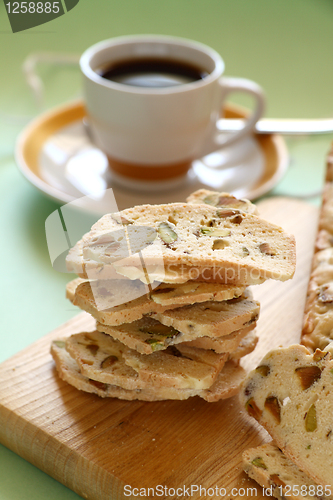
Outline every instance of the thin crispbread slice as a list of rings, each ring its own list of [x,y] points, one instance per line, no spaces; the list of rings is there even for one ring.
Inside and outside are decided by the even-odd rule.
[[[241,270],[237,274],[233,268],[215,266],[209,267],[169,264],[163,267],[160,265],[156,266],[150,265],[148,269],[143,266],[137,265],[121,266],[117,264],[111,265],[97,264],[92,261],[84,263],[83,260],[78,264],[77,271],[71,266],[71,272],[76,272],[81,279],[88,280],[118,280],[122,279],[127,280],[139,280],[145,284],[163,283],[172,285],[179,284],[184,284],[190,281],[197,281],[201,283],[211,283],[235,286],[245,286],[262,283],[267,279],[255,271],[251,271],[251,279],[247,275],[247,271]]]
[[[162,386],[182,388],[201,389],[207,389],[213,384],[224,365],[228,357],[226,353],[218,354],[213,351],[190,347],[183,344],[175,346],[170,346],[165,350],[155,352],[149,355],[143,355],[133,350],[129,350],[125,351],[123,356],[126,364],[138,372],[140,378],[145,381],[156,386]]]
[[[281,228],[255,216],[235,209],[217,208],[208,205],[175,203],[166,205],[144,205],[124,210],[116,214],[108,214],[102,217],[82,239],[82,257],[85,264],[93,263],[104,272],[100,266],[111,266],[122,274],[126,273],[126,267],[133,276],[133,267],[142,270],[143,262],[149,273],[150,266],[158,265],[166,268],[169,275],[169,266],[196,268],[200,268],[202,277],[206,269],[209,276],[218,271],[225,283],[243,285],[260,283],[264,280],[271,278],[283,281],[291,278],[295,270],[295,241],[293,237],[286,234]],[[117,217],[127,221],[126,226],[116,221]],[[127,235],[128,251],[124,248],[125,237],[123,233]],[[71,267],[71,256],[66,260]]]
[[[224,208],[239,209],[247,213],[258,215],[258,210],[255,204],[246,199],[238,199],[229,193],[225,192],[220,192],[212,191],[204,189],[201,189],[194,192],[186,199],[187,203],[194,204],[207,204],[216,207]]]
[[[273,496],[281,500],[288,498],[292,500],[312,500],[319,497],[323,500],[332,500],[332,490],[326,487],[326,495],[324,487],[317,484],[313,481],[290,460],[283,453],[273,441],[264,445],[254,448],[247,449],[243,454],[243,469],[247,474],[264,488],[272,492]]]
[[[248,335],[244,337],[235,351],[229,353],[229,359],[233,360],[234,361],[239,363],[240,359],[249,354],[254,350],[258,342],[259,338],[256,333],[257,332],[252,331]]]
[[[143,388],[146,384],[139,379],[137,372],[124,363],[123,354],[126,347],[122,344],[109,337],[105,337],[101,332],[80,332],[82,333],[72,335],[66,339],[66,349],[71,356],[78,364],[82,373],[90,378],[98,381],[102,383],[106,382],[112,385],[116,385],[129,390]],[[97,371],[101,375],[99,378],[92,375]]]
[[[66,349],[78,364],[82,373],[92,379],[130,389],[142,388],[147,386],[154,387],[169,387],[199,389],[206,389],[212,385],[223,366],[228,356],[196,348],[179,346],[179,348],[171,347],[162,352],[157,352],[150,355],[142,355],[130,349],[126,348],[123,344],[100,332],[96,331],[91,333],[82,333],[73,335],[67,339]]]
[[[333,474],[333,457],[332,450],[333,428],[332,418],[333,410],[333,361],[330,352],[317,349],[313,355],[302,345],[293,345],[287,348],[282,348],[271,351],[265,356],[257,368],[251,372],[245,381],[241,394],[241,402],[249,414],[265,427],[284,454],[317,483],[326,486],[331,486]]]
[[[245,290],[245,286],[226,285],[217,283],[204,283],[196,281],[189,281],[185,283],[173,285],[162,283],[151,292],[150,296],[153,301],[163,306],[177,305],[178,306],[208,301],[212,300],[219,301],[229,300],[241,296]]]
[[[211,349],[218,353],[232,352],[236,350],[242,340],[256,325],[255,321],[250,325],[241,330],[219,338],[203,337],[199,337],[192,341],[186,342],[183,339],[188,337],[172,327],[164,325],[158,321],[148,316],[142,318],[131,323],[117,326],[110,326],[97,322],[96,325],[97,330],[107,334],[131,348],[142,354],[150,354],[156,351],[165,349],[170,345],[176,345],[183,343],[189,346],[204,349]]]
[[[228,335],[220,337],[199,337],[192,341],[187,342],[185,344],[193,347],[197,347],[205,349],[211,349],[219,353],[226,352],[230,353],[235,352],[242,342],[248,335],[256,326],[256,322],[253,322],[252,324],[240,330],[238,330]]]
[[[154,319],[148,316],[145,316],[133,322],[115,326],[110,326],[97,322],[96,325],[97,330],[106,334],[121,342],[130,348],[142,354],[150,354],[156,351],[167,349],[168,346],[180,343],[182,334],[178,331],[171,327],[166,326]]]
[[[152,313],[151,317],[159,321],[166,326],[170,326],[182,333],[182,341],[184,342],[192,340],[197,337],[221,337],[246,327],[253,323],[258,319],[260,306],[259,302],[252,299],[249,291],[246,291],[241,297],[222,302],[211,301],[185,306],[177,309],[167,310],[161,313]]]
[[[154,302],[149,298],[149,294],[145,293],[144,284],[137,280],[134,283],[129,280],[109,280],[87,281],[79,278],[68,283],[66,287],[66,297],[76,306],[89,313],[101,323],[107,323],[111,325],[117,325],[134,321],[140,318],[145,314],[149,314],[152,310],[161,311],[174,307],[178,307],[178,305],[163,306]],[[129,294],[136,294],[137,298],[127,301]]]
[[[171,290],[169,286],[161,285],[149,294],[144,284],[139,281],[121,280],[101,280],[90,282],[79,278],[67,284],[66,293],[67,298],[75,305],[93,315],[100,323],[112,326],[132,322],[139,319],[144,315],[154,312],[162,312],[168,309],[177,308],[183,303],[188,304],[214,299],[219,300],[228,300],[242,295],[245,287],[214,284],[195,283],[191,282],[183,285],[174,285]],[[174,293],[176,294],[174,300],[169,297]],[[134,297],[136,293],[137,298],[130,300],[129,296]]]
[[[103,383],[89,378],[82,374],[77,363],[66,350],[66,338],[52,341],[51,348],[51,353],[56,365],[57,370],[60,378],[77,389],[89,393],[95,394],[103,398],[110,397],[127,400],[133,400],[156,401],[168,399],[185,399],[197,395],[197,391],[187,389],[179,390],[172,388],[146,389],[138,389],[128,390],[115,385]]]
[[[102,264],[98,264],[94,261],[84,260],[83,255],[83,241],[81,238],[69,251],[66,258],[66,267],[68,272],[77,274],[82,280],[94,280],[103,279],[114,280],[129,279],[128,277],[118,273],[114,266],[105,266]],[[146,271],[140,267],[136,267],[135,272],[140,275],[142,283],[146,283]],[[156,271],[160,272],[159,266]]]
[[[221,399],[226,399],[232,397],[239,393],[242,384],[246,375],[246,371],[242,367],[230,360],[231,361],[227,361],[222,370],[219,374],[215,382],[210,388],[203,391],[199,394],[202,398],[209,402],[215,402]]]
[[[237,366],[230,361],[226,363],[224,368],[220,373],[216,381],[210,389],[202,390],[185,389],[165,388],[165,387],[150,389],[127,390],[115,385],[111,385],[92,380],[82,374],[77,363],[69,354],[65,348],[66,339],[60,339],[52,342],[51,349],[51,353],[54,359],[59,376],[62,379],[79,390],[96,394],[102,398],[111,397],[126,400],[158,401],[171,399],[176,400],[184,400],[194,396],[199,396],[207,401],[212,402],[231,397],[237,394],[244,379],[246,373],[241,367]]]
[[[80,285],[83,283],[88,282],[84,279],[80,278],[77,278],[71,281],[66,284],[66,298],[70,300],[73,304],[75,297],[75,293],[79,285]]]

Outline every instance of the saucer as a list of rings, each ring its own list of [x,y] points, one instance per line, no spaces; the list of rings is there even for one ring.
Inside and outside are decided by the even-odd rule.
[[[16,161],[23,175],[39,190],[56,201],[63,203],[68,203],[84,196],[93,198],[96,209],[101,213],[108,213],[108,197],[103,195],[106,189],[112,188],[119,210],[135,205],[178,202],[184,201],[195,190],[204,188],[216,191],[227,191],[241,198],[256,199],[271,190],[283,176],[288,166],[288,153],[283,137],[273,134],[262,135],[253,134],[233,145],[194,161],[190,170],[180,183],[174,186],[172,180],[157,184],[152,191],[151,184],[143,185],[136,189],[134,184],[132,189],[123,187],[114,173],[109,169],[107,159],[103,152],[94,146],[90,139],[85,120],[86,112],[81,100],[52,110],[38,117],[25,128],[19,137],[16,146]],[[224,112],[226,118],[243,118],[246,114],[237,107],[228,105]]]

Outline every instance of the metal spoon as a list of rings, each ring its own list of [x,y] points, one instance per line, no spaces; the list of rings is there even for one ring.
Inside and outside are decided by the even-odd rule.
[[[333,133],[333,119],[275,119],[265,118],[260,120],[256,123],[255,132],[258,134],[273,134],[275,133],[285,135],[299,135],[322,134],[326,134]],[[217,121],[217,126],[220,131],[229,132],[235,132],[244,127],[244,119],[221,119]],[[87,118],[82,119],[86,133],[92,141],[91,132]]]
[[[270,134],[275,133],[287,135],[325,134],[333,133],[333,119],[275,119],[265,118],[258,121],[255,128],[255,132],[259,134]],[[229,132],[239,131],[244,125],[244,120],[240,119],[220,119],[217,124],[219,130]]]

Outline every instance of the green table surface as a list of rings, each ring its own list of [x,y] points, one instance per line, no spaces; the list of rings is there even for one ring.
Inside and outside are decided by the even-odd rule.
[[[5,360],[78,313],[77,309],[64,299],[64,290],[69,275],[57,273],[51,266],[46,243],[44,225],[46,217],[59,206],[36,190],[18,171],[14,158],[14,149],[17,136],[30,118],[40,113],[23,78],[21,66],[26,56],[33,52],[44,51],[79,54],[92,44],[104,39],[127,34],[155,33],[179,36],[200,41],[216,49],[226,61],[226,75],[245,77],[257,81],[265,90],[267,98],[266,117],[293,118],[321,118],[333,116],[333,63],[333,3],[329,0],[80,0],[77,6],[65,15],[47,24],[13,35],[2,1],[0,7],[0,255],[2,279],[1,288],[1,338],[0,361]],[[330,146],[332,135],[286,138],[291,161],[287,174],[269,195],[292,195],[305,196],[310,203],[319,203],[320,197],[306,197],[309,193],[321,190],[323,180],[325,156]],[[0,500],[74,500],[77,495],[4,447],[0,445]],[[81,96],[79,69],[75,66],[55,70],[52,65],[44,64],[39,68],[46,85],[44,110]]]

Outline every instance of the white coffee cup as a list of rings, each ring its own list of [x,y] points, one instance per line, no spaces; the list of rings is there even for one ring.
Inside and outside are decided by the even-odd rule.
[[[200,43],[180,38],[156,35],[140,35],[115,38],[101,42],[89,48],[81,57],[80,64],[84,79],[84,94],[90,129],[94,141],[107,155],[111,166],[117,177],[126,185],[133,186],[136,181],[154,184],[158,181],[176,181],[184,177],[194,160],[236,142],[252,131],[257,121],[263,114],[265,101],[262,89],[253,81],[241,78],[224,77],[224,62],[218,53],[209,47]],[[100,75],[101,68],[123,61],[149,58],[165,59],[191,65],[205,71],[206,75],[202,78],[173,86],[153,87],[143,87],[110,80]],[[217,123],[227,96],[234,91],[244,92],[254,97],[255,101],[254,109],[241,130],[232,134],[221,133],[217,128]]]

